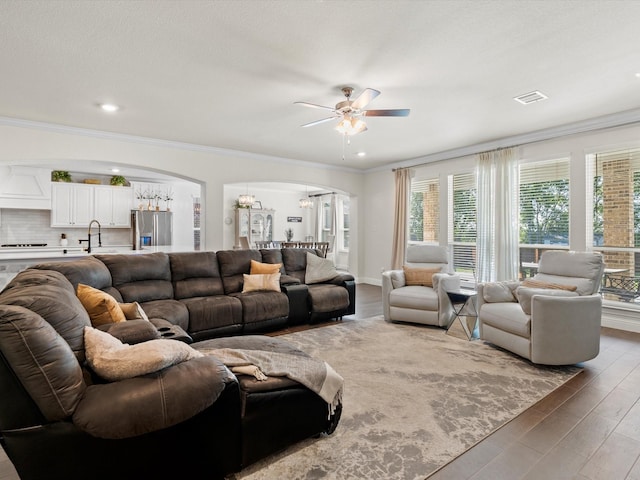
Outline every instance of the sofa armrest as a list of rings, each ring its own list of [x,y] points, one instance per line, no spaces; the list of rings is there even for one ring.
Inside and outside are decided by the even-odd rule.
[[[286,285],[281,285],[281,290],[287,295],[289,306],[288,322],[291,324],[301,324],[308,323],[310,316],[310,310],[308,300],[308,286],[304,284],[290,284]]]
[[[531,362],[550,365],[566,365],[584,361],[596,357],[599,351],[602,299],[598,294],[573,297],[561,297],[538,295],[532,296],[531,335]]]
[[[160,338],[160,334],[156,326],[147,320],[127,320],[129,321],[101,325],[97,327],[98,329],[106,332],[118,339],[123,343],[131,344],[131,345],[154,339]]]
[[[405,282],[403,270],[389,270],[382,273],[382,300],[384,317],[386,321],[390,321],[390,313],[389,294],[397,287],[394,285],[402,284],[403,287]]]
[[[237,382],[235,376],[218,360],[211,355],[186,361],[155,373],[111,383],[97,384],[89,386],[73,415],[73,422],[82,430],[98,438],[116,439],[132,437],[163,429],[184,421],[203,411],[214,403],[229,383]]]
[[[444,327],[448,327],[455,317],[455,312],[451,300],[446,291],[454,291],[460,289],[461,279],[459,275],[446,273],[437,273],[432,276],[433,282],[433,287],[438,296],[438,318],[439,326]]]

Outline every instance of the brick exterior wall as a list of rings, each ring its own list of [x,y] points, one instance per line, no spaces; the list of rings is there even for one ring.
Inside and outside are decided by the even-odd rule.
[[[634,247],[634,236],[633,227],[634,223],[633,212],[633,172],[630,160],[626,159],[616,159],[602,162],[603,188],[604,244],[609,246]],[[624,268],[634,273],[634,254],[630,252],[605,252],[605,263],[608,268]]]
[[[436,242],[438,241],[439,218],[439,189],[438,184],[430,184],[427,191],[423,193],[423,241]]]

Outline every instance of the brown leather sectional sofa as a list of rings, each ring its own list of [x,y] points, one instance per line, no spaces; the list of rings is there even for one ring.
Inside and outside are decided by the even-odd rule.
[[[140,302],[150,321],[134,320],[100,327],[123,341],[131,344],[164,335],[188,342],[205,340],[209,348],[267,349],[306,356],[285,340],[253,334],[286,325],[338,317],[355,313],[355,283],[351,275],[340,275],[328,282],[305,285],[306,249],[285,249],[126,255],[98,255],[77,260],[42,264],[19,273],[0,294],[0,440],[22,479],[127,478],[221,478],[300,440],[335,429],[340,417],[340,407],[330,416],[325,402],[316,394],[288,378],[272,377],[263,383],[245,375],[234,376],[218,359],[208,356],[192,359],[151,374],[112,382],[102,380],[86,366],[83,335],[84,327],[91,325],[87,313],[75,294],[79,282],[107,292],[122,302]],[[266,263],[281,263],[281,291],[242,292],[242,276],[250,272],[251,260]]]

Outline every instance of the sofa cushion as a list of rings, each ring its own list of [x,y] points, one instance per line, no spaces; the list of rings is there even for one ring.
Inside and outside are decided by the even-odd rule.
[[[86,309],[92,324],[94,327],[110,323],[117,323],[126,321],[126,318],[118,302],[110,295],[102,291],[84,284],[80,283],[77,288],[77,295],[83,306]]]
[[[532,298],[534,295],[557,296],[567,297],[578,296],[577,292],[561,289],[555,289],[533,288],[521,286],[516,289],[516,296],[518,297],[518,301],[525,314],[531,315],[532,309]]]
[[[309,286],[308,293],[310,302],[311,312],[318,313],[332,312],[346,309],[349,305],[349,297],[347,289],[340,286],[328,284],[314,284]]]
[[[189,328],[189,312],[185,304],[181,301],[170,299],[166,299],[164,300],[157,300],[141,303],[142,307],[150,320],[162,319],[167,321],[173,325],[178,325],[187,332]]]
[[[245,274],[243,276],[244,281],[243,286],[243,293],[262,290],[263,291],[274,291],[279,292],[281,291],[280,284],[280,279],[279,266],[277,273],[265,274],[253,274],[249,275]]]
[[[284,267],[287,275],[298,279],[300,282],[305,283],[305,278],[307,262],[307,253],[315,254],[315,250],[303,248],[285,248],[281,250]]]
[[[389,306],[418,310],[434,311],[438,311],[438,307],[439,303],[437,294],[433,288],[424,286],[407,286],[395,289],[390,292],[389,297]]]
[[[105,264],[111,273],[113,285],[120,293],[124,302],[138,301],[140,303],[173,298],[173,287],[171,281],[171,272],[169,258],[167,254],[160,252],[156,253],[133,255],[119,254],[95,256]]]
[[[287,317],[289,313],[289,308],[288,297],[283,292],[263,291],[251,291],[253,292],[231,294],[242,303],[242,307],[243,323],[246,324]]]
[[[242,322],[242,305],[239,299],[232,296],[221,295],[213,296],[184,299],[180,301],[187,307],[189,314],[189,332],[197,332],[234,325],[240,325]]]
[[[89,366],[101,377],[110,381],[116,381],[148,374],[191,359],[203,356],[204,355],[183,342],[162,339],[152,340],[134,345],[125,344],[110,334],[91,327],[86,327],[84,331],[86,356]]]
[[[531,330],[531,322],[530,315],[525,314],[523,310],[518,303],[510,303],[486,303],[481,306],[480,316],[483,324],[489,325],[501,330],[529,339]]]
[[[261,255],[259,251],[255,250],[224,250],[216,253],[224,288],[224,293],[227,294],[242,292],[244,280],[243,274],[250,274],[251,266],[251,260],[261,261]]]
[[[174,299],[179,299],[223,294],[224,290],[217,260],[215,252],[186,252],[184,253],[173,253],[169,254],[171,269],[171,274],[174,291]]]
[[[71,261],[50,262],[36,265],[31,268],[43,270],[53,270],[62,273],[69,281],[72,285],[75,291],[80,283],[102,290],[107,290],[112,287],[112,279],[109,270],[103,262],[92,256],[89,256]]]
[[[311,252],[307,252],[306,256],[305,279],[305,283],[308,284],[320,283],[325,281],[329,281],[339,275],[332,260],[320,257]]]
[[[484,284],[482,289],[483,295],[483,300],[488,303],[516,302],[516,299],[512,290],[511,285],[507,282],[489,282]]]
[[[50,324],[65,339],[80,362],[84,362],[84,338],[83,333],[84,327],[91,325],[89,315],[77,297],[70,282],[59,272],[48,270],[27,269],[19,273],[7,286],[0,295],[0,304],[22,306],[35,312]]]
[[[65,419],[73,413],[86,388],[81,367],[70,347],[51,325],[36,313],[21,306],[0,305],[0,350],[11,366],[20,381],[47,420],[52,422]]]
[[[440,267],[432,268],[421,268],[411,267],[404,265],[403,270],[405,277],[405,284],[408,286],[414,286],[419,285],[431,287],[433,286],[433,280],[432,278],[435,273],[439,273],[442,269]]]

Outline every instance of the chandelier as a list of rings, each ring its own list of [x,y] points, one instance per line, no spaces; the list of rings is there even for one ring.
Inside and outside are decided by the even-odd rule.
[[[244,194],[239,195],[238,200],[238,205],[243,208],[250,208],[255,202],[255,196],[248,193],[248,185],[247,183],[246,189],[246,193]]]
[[[301,198],[299,201],[299,207],[302,208],[306,209],[313,208],[314,203],[312,199],[308,197],[304,198]]]

